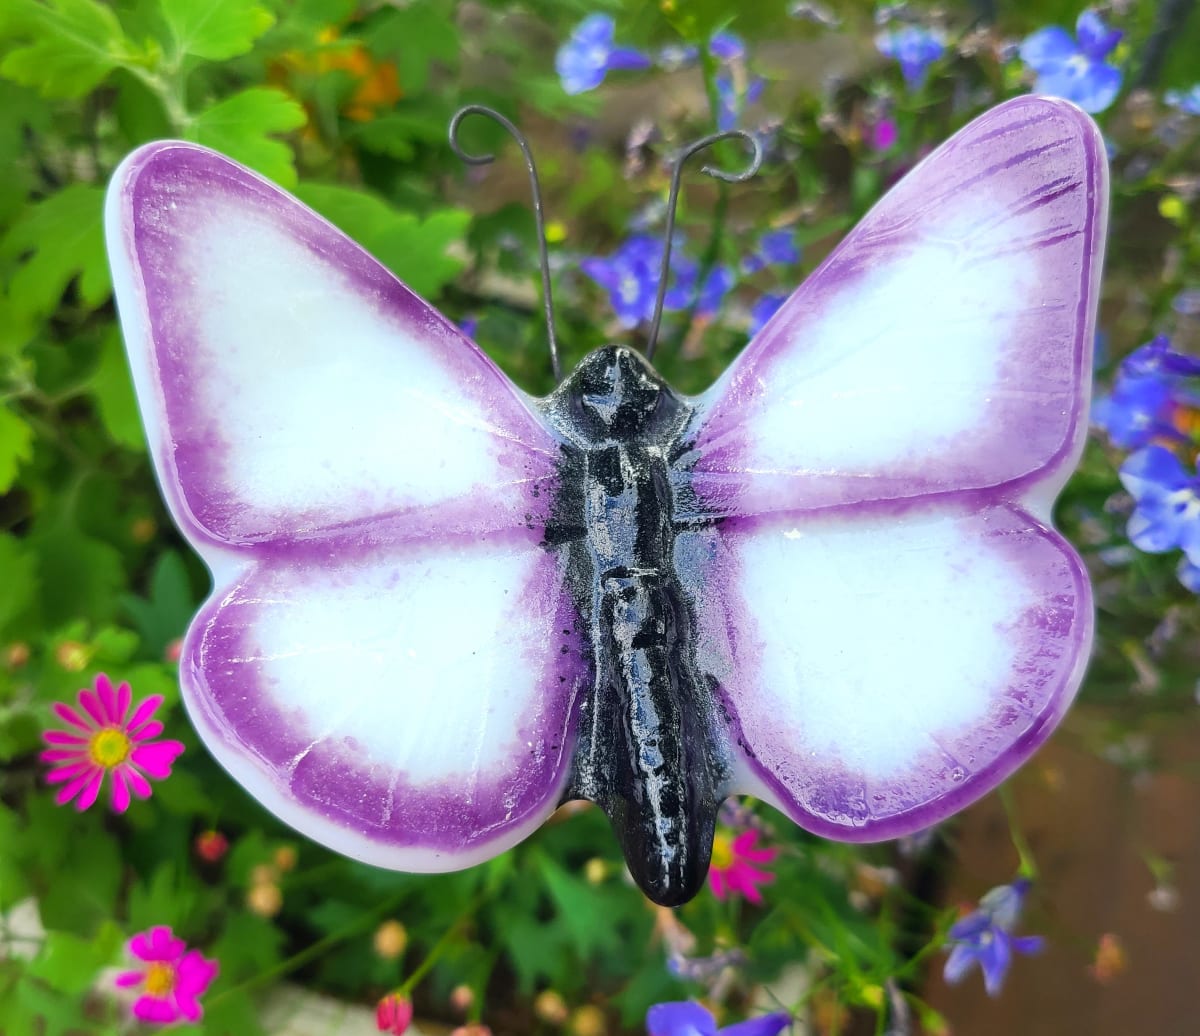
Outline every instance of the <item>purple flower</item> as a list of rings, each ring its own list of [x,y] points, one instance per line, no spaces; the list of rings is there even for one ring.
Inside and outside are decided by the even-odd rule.
[[[1099,398],[1093,406],[1092,417],[1094,423],[1104,429],[1114,444],[1127,449],[1139,448],[1158,438],[1180,440],[1184,438],[1176,424],[1183,409],[1193,403],[1184,379],[1200,375],[1200,362],[1171,350],[1169,338],[1160,335],[1133,352],[1123,360],[1110,395]]]
[[[1080,14],[1076,24],[1076,39],[1061,27],[1054,26],[1039,30],[1025,39],[1019,49],[1020,57],[1037,75],[1033,92],[1061,97],[1073,102],[1089,113],[1098,113],[1109,107],[1116,98],[1122,83],[1122,72],[1104,60],[1124,36],[1120,30],[1110,30],[1095,11],[1086,10]]]
[[[759,99],[765,86],[765,80],[760,76],[752,76],[747,83],[744,76],[739,76],[724,72],[718,72],[714,81],[718,100],[717,125],[719,131],[723,132],[736,128],[741,115],[745,108]]]
[[[1010,933],[1018,918],[1030,884],[1027,879],[1019,879],[1011,884],[993,888],[980,899],[979,908],[953,925],[950,930],[951,950],[944,967],[944,979],[950,983],[958,983],[977,963],[983,974],[986,991],[991,996],[998,995],[1015,953],[1034,954],[1043,949],[1044,941],[1040,936],[1014,936]]]
[[[1185,91],[1170,90],[1165,93],[1164,100],[1167,105],[1190,115],[1200,115],[1200,82]]]
[[[795,232],[791,228],[765,232],[760,239],[756,251],[743,260],[742,268],[745,273],[753,273],[772,265],[789,265],[800,261],[801,252],[795,242]]]
[[[945,37],[937,30],[929,30],[913,24],[877,34],[875,42],[878,51],[884,56],[898,61],[907,86],[911,89],[919,88],[925,80],[929,66],[945,53]]]
[[[558,51],[556,57],[556,69],[562,81],[563,89],[569,94],[578,94],[595,88],[604,80],[608,72],[614,70],[648,68],[652,62],[637,50],[613,46],[615,23],[611,16],[596,14],[588,17],[578,25],[568,40]]]
[[[791,1019],[788,1014],[780,1012],[765,1015],[718,1029],[713,1015],[700,1004],[688,1001],[657,1004],[651,1007],[646,1015],[646,1029],[648,1036],[775,1036],[790,1024]]]
[[[1200,564],[1200,480],[1191,474],[1174,454],[1162,446],[1152,445],[1133,453],[1121,467],[1119,474],[1122,483],[1135,499],[1136,507],[1128,522],[1127,533],[1132,543],[1141,550],[1151,553],[1160,553],[1181,547],[1192,564]]]
[[[652,317],[657,289],[662,253],[662,243],[649,235],[639,234],[630,237],[609,258],[591,257],[583,260],[580,269],[609,292],[610,302],[622,325],[630,328]]]
[[[741,59],[745,56],[745,45],[741,38],[734,34],[726,32],[718,32],[713,35],[709,44],[709,53],[719,61],[726,63]]]
[[[786,296],[774,294],[765,294],[751,307],[749,335],[753,338],[771,318],[786,300]]]

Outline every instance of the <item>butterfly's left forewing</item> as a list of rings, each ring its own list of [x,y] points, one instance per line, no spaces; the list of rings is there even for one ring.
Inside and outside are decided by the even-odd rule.
[[[444,870],[473,864],[515,843],[550,814],[566,785],[572,748],[571,711],[590,678],[561,564],[541,542],[557,480],[558,442],[524,397],[469,340],[346,236],[277,187],[222,156],[193,144],[150,144],[125,160],[110,189],[106,227],[118,303],[152,455],[171,515],[214,572],[214,591],[188,630],[179,669],[184,701],[212,753],[265,804],[304,833],[366,861],[409,870]]]
[[[1103,142],[1089,118],[1066,102],[1027,97],[1006,103],[979,118],[926,159],[874,209],[779,311],[719,382],[698,401],[685,480],[697,513],[723,519],[691,534],[696,567],[699,652],[724,694],[739,753],[737,789],[764,796],[812,831],[853,840],[901,835],[941,819],[1001,781],[1047,737],[1081,682],[1092,636],[1091,591],[1080,559],[1050,525],[1050,508],[1083,449],[1107,195]]]

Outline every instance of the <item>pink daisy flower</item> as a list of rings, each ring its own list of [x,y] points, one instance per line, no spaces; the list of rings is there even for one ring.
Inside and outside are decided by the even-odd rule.
[[[746,830],[732,839],[729,831],[719,830],[714,837],[712,853],[708,878],[711,891],[718,900],[723,900],[732,893],[739,893],[752,904],[761,904],[762,897],[757,886],[768,884],[775,879],[773,875],[751,865],[771,862],[778,854],[778,850],[767,848],[754,848],[759,834],[757,830]]]
[[[159,780],[169,777],[173,762],[185,748],[181,742],[171,740],[157,741],[150,740],[162,732],[164,724],[152,718],[163,699],[157,695],[147,698],[129,715],[132,698],[129,683],[121,683],[115,691],[107,675],[97,674],[94,692],[84,688],[78,695],[78,710],[64,703],[54,703],[53,710],[71,729],[44,731],[42,737],[50,747],[39,755],[41,760],[52,765],[46,777],[50,784],[64,784],[55,797],[60,806],[74,799],[77,810],[86,810],[96,801],[106,773],[112,773],[111,805],[116,812],[124,812],[131,802],[131,793],[144,800],[152,791],[147,776]]]
[[[141,987],[141,994],[132,1004],[132,1013],[139,1021],[167,1024],[182,1020],[196,1022],[204,1014],[198,1000],[218,974],[219,966],[216,961],[206,959],[196,950],[188,951],[186,943],[174,935],[168,926],[155,926],[148,931],[135,935],[127,945],[131,954],[146,964],[143,968],[120,973],[115,979],[116,986],[124,988]]]

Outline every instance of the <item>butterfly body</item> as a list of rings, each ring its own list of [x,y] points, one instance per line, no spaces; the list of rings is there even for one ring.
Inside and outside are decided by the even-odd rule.
[[[684,435],[694,407],[675,392],[636,351],[611,345],[590,354],[543,406],[549,422],[565,439],[558,492],[546,534],[547,548],[561,552],[580,623],[586,626],[593,682],[580,707],[579,736],[565,798],[585,798],[601,805],[615,826],[634,879],[658,902],[674,905],[692,898],[706,877],[716,815],[729,775],[728,749],[719,742],[711,677],[703,672],[696,655],[695,615],[685,587],[695,581],[676,567],[677,499],[686,480]]]
[[[217,153],[182,141],[146,145],[114,174],[105,220],[114,286],[151,453],[169,512],[213,573],[213,591],[187,630],[179,668],[183,701],[212,754],[268,809],[313,838],[370,864],[410,871],[448,871],[484,861],[530,835],[568,797],[591,798],[609,814],[635,879],[658,902],[681,903],[703,884],[718,803],[728,794],[755,794],[814,834],[858,842],[901,836],[937,823],[999,784],[1047,738],[1081,685],[1093,631],[1086,566],[1052,525],[1052,505],[1083,451],[1107,206],[1104,140],[1084,112],[1054,98],[1018,97],[979,117],[919,163],[816,268],[715,384],[697,397],[680,396],[631,349],[611,345],[590,354],[546,400],[522,393],[477,346],[349,238],[278,187]]]

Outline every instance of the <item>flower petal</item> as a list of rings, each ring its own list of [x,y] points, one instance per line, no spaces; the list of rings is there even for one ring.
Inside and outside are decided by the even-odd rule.
[[[145,973],[142,971],[124,971],[115,976],[114,983],[117,987],[126,988],[141,985],[145,978]]]
[[[63,787],[55,796],[55,802],[59,805],[64,805],[71,801],[88,783],[93,778],[92,769],[90,768],[78,777]]]
[[[95,771],[75,802],[75,808],[80,811],[90,808],[95,802],[99,794],[103,781],[105,770],[96,766]]]
[[[1053,26],[1038,31],[1027,37],[1020,45],[1019,52],[1022,61],[1036,71],[1065,62],[1079,52],[1076,42],[1066,30],[1058,26]]]
[[[691,1001],[656,1004],[650,1007],[646,1016],[646,1028],[648,1036],[717,1036],[717,1028],[715,1020],[711,1013],[699,1004]]]
[[[1173,491],[1183,487],[1188,480],[1187,474],[1179,461],[1171,452],[1160,446],[1152,445],[1129,456],[1122,465],[1118,474],[1122,484],[1138,501],[1155,491]]]
[[[152,695],[140,703],[126,725],[126,729],[135,729],[151,717],[164,700],[161,695]]]
[[[50,770],[45,777],[47,783],[55,784],[72,779],[88,771],[96,767],[90,760],[84,759],[72,765],[64,766]]]
[[[57,716],[69,724],[89,734],[95,729],[94,725],[90,724],[72,707],[64,703],[58,702],[53,704],[52,709]]]
[[[131,739],[136,742],[144,741],[156,737],[163,732],[164,726],[159,720],[151,720],[135,730],[131,728],[127,728],[126,732]]]
[[[118,725],[123,725],[132,701],[132,693],[130,685],[127,681],[123,681],[119,686],[117,690],[117,717],[116,721]]]
[[[128,809],[131,799],[124,767],[117,767],[112,771],[111,804],[114,811],[118,813],[123,813]]]
[[[950,984],[955,984],[962,980],[976,963],[978,959],[977,949],[973,944],[965,943],[959,943],[952,948],[944,965],[943,974],[944,980]]]
[[[994,937],[986,948],[978,956],[984,978],[985,988],[989,996],[998,996],[1012,961],[1011,943],[1009,935],[1001,930],[994,930]]]
[[[174,1005],[165,999],[156,996],[144,995],[134,1002],[132,1009],[134,1015],[138,1020],[153,1023],[170,1023],[178,1020],[180,1016]]]
[[[81,737],[69,734],[65,732],[53,730],[43,731],[42,737],[45,741],[50,744],[75,745],[86,746],[90,739],[87,737]]]
[[[98,674],[95,680],[95,689],[104,712],[106,723],[118,723],[117,697],[109,679],[105,674]]]
[[[184,745],[180,742],[171,740],[151,743],[143,743],[134,748],[130,758],[135,765],[146,772],[152,778],[163,779],[169,776],[173,762],[184,750]]]
[[[126,764],[120,768],[127,780],[134,795],[140,799],[148,799],[152,794],[152,787],[145,777],[134,766]]]
[[[1079,16],[1076,23],[1076,33],[1080,50],[1094,61],[1100,61],[1115,48],[1123,36],[1123,31],[1110,29],[1095,10],[1086,9]]]
[[[721,1029],[719,1036],[775,1036],[790,1024],[792,1019],[788,1014],[780,1012],[770,1014],[744,1021]]]
[[[109,722],[99,697],[90,690],[84,689],[79,692],[78,701],[82,707],[98,726],[105,726]]]

